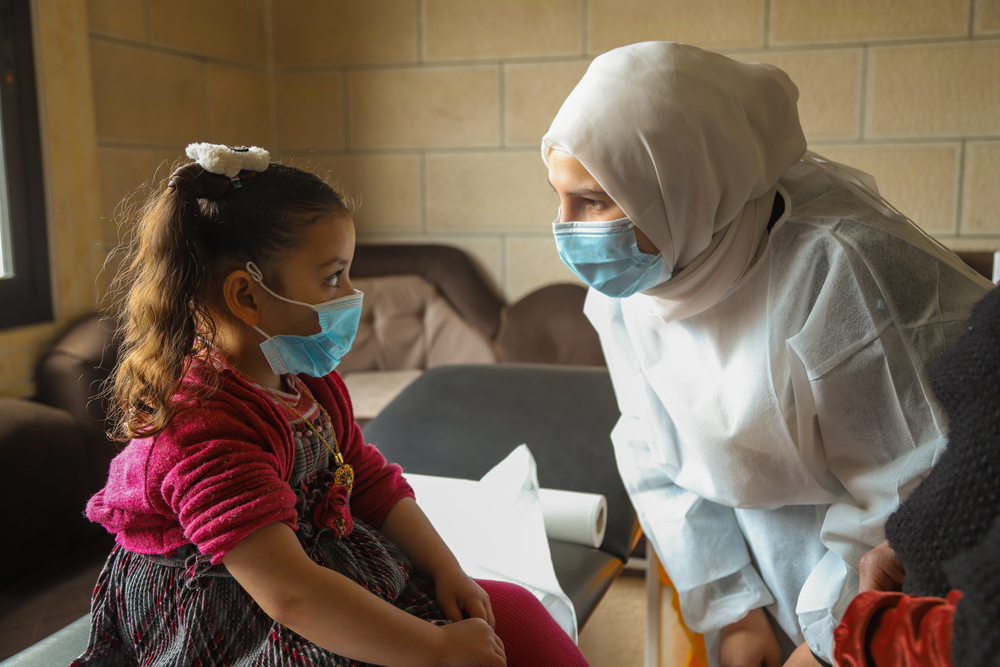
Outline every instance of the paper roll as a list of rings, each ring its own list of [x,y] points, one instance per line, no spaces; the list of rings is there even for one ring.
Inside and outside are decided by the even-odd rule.
[[[607,502],[604,495],[569,491],[547,489],[541,488],[538,493],[547,536],[552,539],[599,548],[604,538],[607,520]]]
[[[552,539],[599,548],[604,538],[607,519],[607,502],[604,495],[542,488],[537,491],[547,537]],[[471,497],[478,492],[479,482],[468,480],[421,475],[407,474],[407,478],[417,493],[418,502],[444,504],[453,503],[457,499]]]

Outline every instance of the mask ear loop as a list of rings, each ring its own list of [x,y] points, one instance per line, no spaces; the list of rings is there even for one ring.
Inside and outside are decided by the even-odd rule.
[[[262,282],[262,273],[255,263],[249,261],[246,265],[246,269],[251,276],[264,290],[277,299],[290,303],[306,307],[316,311],[315,305],[286,298],[274,292]]]
[[[246,263],[246,269],[254,281],[269,293],[278,298],[282,298],[281,297],[273,293],[262,281],[263,276],[260,270],[254,262],[250,261]],[[268,340],[272,340],[272,337],[267,334],[256,325],[249,325]]]

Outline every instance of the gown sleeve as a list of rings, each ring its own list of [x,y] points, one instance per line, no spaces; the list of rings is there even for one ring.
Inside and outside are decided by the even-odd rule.
[[[861,556],[883,541],[885,520],[929,472],[946,443],[942,413],[931,395],[925,367],[960,333],[962,324],[936,324],[904,330],[889,322],[876,337],[821,374],[809,368],[808,359],[792,358],[792,364],[802,364],[801,373],[793,373],[796,409],[800,423],[811,418],[817,427],[827,466],[841,489],[825,514],[820,536],[828,551],[809,575],[799,594],[796,611],[804,635],[813,652],[830,661],[834,630],[858,588],[858,570]]]
[[[619,471],[647,539],[651,542],[679,594],[684,621],[691,630],[702,633],[715,631],[744,617],[750,610],[770,604],[775,601],[753,564],[733,509],[707,500],[675,484],[662,463],[653,455],[640,414],[647,401],[646,385],[627,335],[619,301],[591,290],[584,310],[599,333],[622,415],[611,434]]]

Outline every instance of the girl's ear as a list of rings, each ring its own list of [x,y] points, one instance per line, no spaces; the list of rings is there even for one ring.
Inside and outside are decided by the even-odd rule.
[[[256,326],[260,321],[259,304],[260,296],[258,286],[247,271],[240,269],[232,272],[227,276],[224,285],[224,296],[228,307],[234,316],[250,326]]]

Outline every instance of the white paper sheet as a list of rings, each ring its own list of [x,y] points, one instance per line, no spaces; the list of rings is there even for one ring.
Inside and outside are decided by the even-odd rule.
[[[572,639],[577,642],[576,613],[572,602],[562,590],[554,572],[542,513],[535,461],[527,446],[522,444],[478,482],[409,474],[405,477],[414,489],[418,503],[466,572],[472,577],[517,583],[533,593]]]

